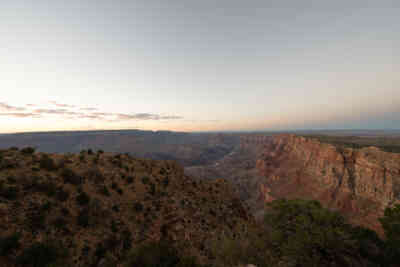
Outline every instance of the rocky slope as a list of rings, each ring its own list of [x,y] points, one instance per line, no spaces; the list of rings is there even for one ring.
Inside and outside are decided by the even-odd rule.
[[[373,147],[369,147],[360,149],[342,148],[320,142],[316,140],[292,135],[280,135],[267,140],[262,144],[264,152],[258,160],[257,165],[258,170],[265,178],[260,188],[265,202],[280,198],[296,198],[317,199],[326,206],[340,211],[354,223],[380,231],[380,225],[377,219],[382,216],[384,208],[400,200],[400,154],[388,153]]]
[[[71,154],[64,155],[36,153],[32,149],[16,150],[18,149],[0,150],[0,266],[14,266],[15,262],[31,261],[32,254],[45,252],[51,256],[55,246],[65,256],[65,262],[56,266],[122,266],[125,257],[132,248],[149,241],[162,239],[179,248],[182,253],[195,256],[202,262],[208,263],[211,248],[206,242],[222,232],[239,234],[244,232],[242,228],[252,224],[252,220],[225,180],[199,181],[184,175],[182,167],[171,161],[158,161],[139,159],[126,155],[87,151],[77,155]],[[18,245],[12,246],[18,238]],[[52,244],[53,249],[49,249],[48,244]]]

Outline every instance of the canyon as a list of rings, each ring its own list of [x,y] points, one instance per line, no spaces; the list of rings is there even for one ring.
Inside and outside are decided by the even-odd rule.
[[[291,135],[280,135],[272,138],[264,144],[264,151],[257,160],[256,166],[260,173],[265,178],[259,187],[265,202],[280,198],[298,198],[319,200],[325,206],[339,211],[355,223],[381,232],[378,218],[382,216],[385,208],[400,201],[400,154],[384,152],[375,147],[368,147],[360,149],[345,148],[319,142],[318,140]]]
[[[236,185],[238,193],[257,218],[262,219],[265,204],[276,199],[307,199],[320,201],[325,207],[338,211],[355,224],[372,229],[381,234],[382,230],[378,219],[382,216],[385,208],[399,202],[400,198],[400,154],[385,152],[376,147],[350,148],[321,142],[315,138],[298,136],[291,134],[282,134],[273,136],[257,135],[245,135],[240,137],[240,145],[230,154],[211,165],[185,168],[186,172],[193,176],[202,178],[223,177]]]
[[[385,132],[367,131],[309,131],[290,133],[191,133],[160,131],[122,130],[118,131],[56,132],[0,135],[0,147],[5,148],[13,146],[23,147],[30,146],[36,147],[38,151],[53,153],[77,153],[90,150],[101,150],[117,153],[125,153],[134,157],[158,160],[172,160],[177,162],[184,168],[185,174],[197,180],[227,180],[234,186],[234,190],[246,207],[258,219],[263,218],[265,204],[276,199],[293,199],[297,198],[318,200],[327,208],[338,211],[344,215],[353,223],[370,228],[382,233],[378,218],[381,217],[385,208],[400,201],[400,154],[395,152],[400,150],[400,132],[392,131]]]

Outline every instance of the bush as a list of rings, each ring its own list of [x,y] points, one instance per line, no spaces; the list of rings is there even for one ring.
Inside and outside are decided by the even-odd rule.
[[[41,168],[48,171],[54,171],[58,169],[58,166],[57,166],[52,158],[46,154],[43,154],[41,158],[39,163]]]
[[[144,184],[148,184],[150,181],[149,177],[145,176],[143,177],[142,178],[142,183]]]
[[[76,174],[73,170],[68,168],[64,168],[62,171],[61,176],[63,177],[64,181],[64,183],[68,183],[74,185],[80,185],[82,182],[82,178]]]
[[[20,238],[20,235],[16,233],[15,233],[8,236],[0,238],[0,256],[6,256],[12,251],[18,248],[19,248],[20,244],[19,242]]]
[[[83,209],[85,210],[80,211],[77,218],[77,224],[82,227],[88,227],[90,225],[89,214],[89,210],[87,209]]]
[[[55,263],[61,258],[65,257],[65,253],[59,248],[53,245],[37,242],[29,247],[23,250],[20,256],[18,256],[16,260],[18,264],[23,266],[42,267],[47,267],[51,264]]]
[[[46,212],[43,208],[37,207],[37,208],[33,210],[29,213],[26,215],[25,222],[31,231],[36,232],[40,230],[43,230],[46,226]]]
[[[20,151],[24,154],[31,154],[35,153],[35,148],[31,147],[27,147],[25,148],[24,148]]]
[[[150,183],[149,186],[149,193],[154,196],[156,192],[156,187],[154,183]]]
[[[318,201],[296,200],[277,200],[268,204],[268,208],[266,209],[265,222],[270,229],[270,234],[269,239],[273,247],[278,253],[280,259],[285,259],[294,266],[321,266],[325,265],[334,266],[349,266],[357,262],[365,260],[361,258],[361,250],[357,238],[351,225],[347,224],[344,219],[339,213],[331,211],[322,207]]]
[[[170,182],[169,177],[165,177],[162,182],[165,188],[166,187],[168,186]],[[192,183],[195,184],[195,182]]]
[[[19,190],[18,187],[14,186],[5,186],[1,184],[0,185],[0,197],[2,197],[9,200],[13,200],[17,199]]]
[[[76,198],[77,203],[81,206],[83,206],[88,205],[90,201],[90,197],[87,193],[83,192],[79,194]]]
[[[105,178],[100,170],[101,169],[95,168],[91,168],[85,173],[85,177],[90,180],[94,182],[95,184],[99,184],[104,183],[105,179]]]
[[[380,218],[380,221],[384,230],[386,238],[387,238],[386,243],[385,263],[389,266],[394,265],[400,261],[400,205],[396,204],[394,207],[390,207],[386,208],[384,213],[384,217]]]
[[[181,257],[178,255],[178,251],[169,244],[165,242],[160,241],[160,242],[149,243],[138,247],[131,252],[125,265],[127,267],[134,267],[138,266],[143,267],[192,267],[201,266],[196,263],[195,258]]]
[[[108,197],[109,195],[110,197],[110,193],[107,187],[105,185],[101,187],[98,191],[99,193],[103,195]]]
[[[55,228],[60,230],[65,229],[66,229],[67,223],[67,222],[64,218],[60,217],[57,217],[53,222],[53,224]]]
[[[50,181],[44,181],[46,182],[39,183],[35,182],[37,183],[32,184],[32,190],[35,192],[39,192],[45,194],[49,197],[51,197],[55,195],[57,191],[57,187],[56,184]]]
[[[62,202],[66,201],[69,197],[69,195],[70,195],[68,191],[66,191],[61,187],[57,189],[56,196],[55,196],[57,200],[58,200]]]
[[[134,209],[136,212],[140,212],[143,211],[144,207],[142,206],[144,205],[139,202],[136,202],[134,205]]]
[[[134,177],[132,176],[128,176],[126,180],[126,181],[128,184],[132,184],[134,181]]]

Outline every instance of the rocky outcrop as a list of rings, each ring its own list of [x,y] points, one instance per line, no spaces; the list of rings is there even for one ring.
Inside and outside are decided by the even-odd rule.
[[[260,187],[263,196],[263,200],[267,202],[277,198],[300,198],[317,199],[326,206],[340,211],[344,214],[353,222],[380,231],[380,226],[378,219],[383,213],[384,208],[400,200],[400,154],[384,152],[374,147],[370,147],[357,150],[356,149],[340,148],[329,144],[321,143],[316,140],[292,135],[280,135],[272,138],[264,146],[264,152],[257,162],[257,167],[259,171],[266,179]]]

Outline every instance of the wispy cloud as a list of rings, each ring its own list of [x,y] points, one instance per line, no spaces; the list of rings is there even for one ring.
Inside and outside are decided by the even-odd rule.
[[[146,113],[128,114],[124,114],[118,113],[120,114],[116,114],[118,119],[123,120],[169,120],[182,119],[182,117],[178,116],[164,116],[156,114]]]
[[[74,108],[77,106],[73,105],[59,103],[55,101],[50,101],[50,103],[58,107],[67,108]]]
[[[35,109],[34,111],[35,113],[44,114],[66,114],[67,111],[68,113],[68,110],[66,109]]]
[[[72,105],[58,103],[54,101],[48,101],[53,105],[61,108],[55,108],[41,107],[36,104],[26,104],[25,107],[31,107],[31,109],[22,107],[13,106],[3,102],[0,102],[0,116],[6,117],[23,118],[37,118],[39,117],[44,118],[48,116],[59,116],[65,119],[83,119],[98,120],[106,122],[128,121],[131,120],[139,121],[160,120],[176,120],[183,119],[183,117],[175,115],[164,115],[149,113],[122,113],[102,112],[97,110],[99,109],[92,107],[79,107]]]
[[[27,109],[23,107],[18,107],[12,106],[3,102],[0,102],[0,110],[11,111],[23,111]]]
[[[94,112],[92,113],[91,114],[91,115],[102,116],[113,116],[116,114],[114,113],[99,112]]]
[[[0,113],[0,116],[12,117],[21,118],[29,118],[27,117],[36,118],[41,117],[41,115],[40,114],[32,113]]]
[[[98,109],[99,108],[89,107],[81,107],[80,110],[85,111],[97,111]]]

